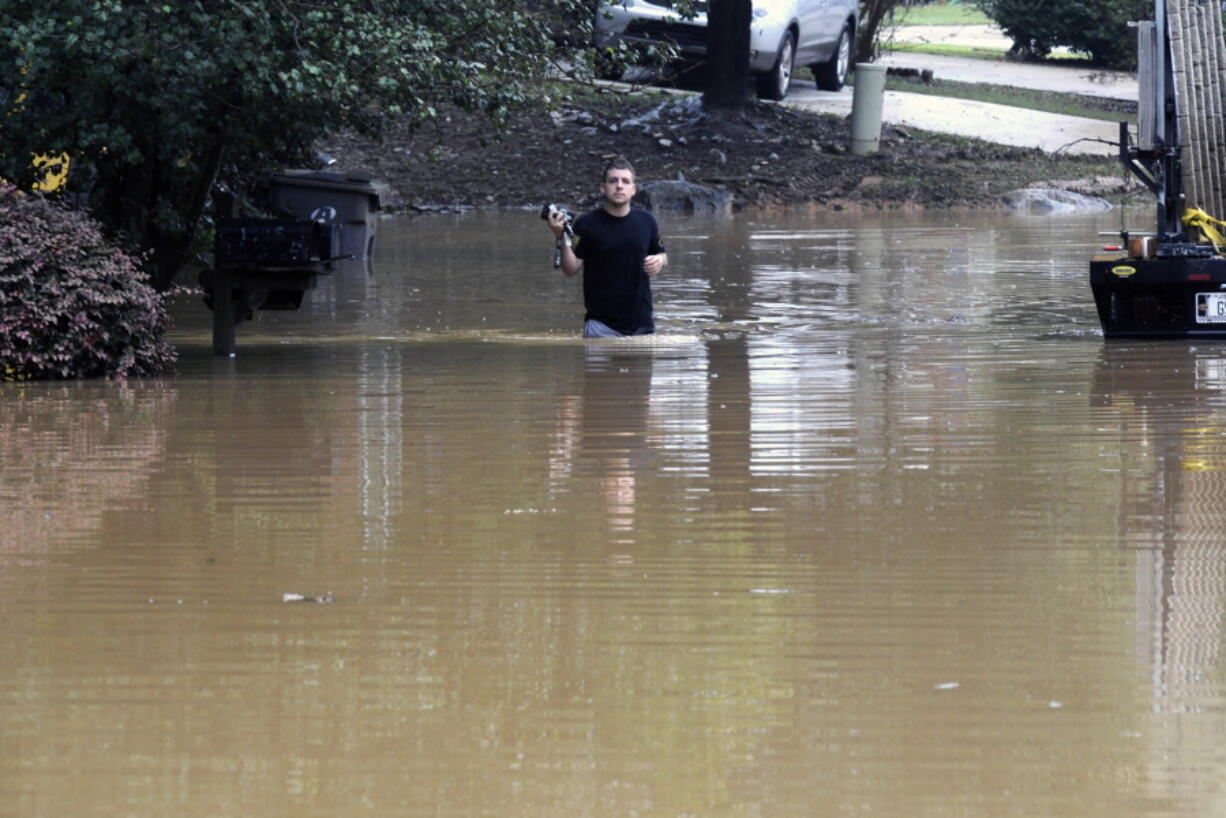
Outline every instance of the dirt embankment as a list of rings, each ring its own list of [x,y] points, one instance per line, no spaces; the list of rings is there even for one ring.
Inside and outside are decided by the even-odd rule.
[[[1121,173],[1114,158],[1052,156],[1033,149],[1013,148],[957,137],[885,126],[878,154],[857,157],[848,151],[850,125],[846,118],[800,111],[782,105],[753,103],[741,114],[718,116],[705,113],[694,97],[648,94],[601,94],[574,101],[559,112],[527,111],[514,115],[504,133],[496,134],[487,119],[453,110],[420,130],[392,127],[381,144],[344,134],[320,146],[346,168],[368,168],[391,184],[391,208],[413,211],[483,207],[524,207],[556,202],[582,207],[594,202],[600,171],[607,157],[623,154],[636,166],[640,182],[679,177],[730,192],[734,209],[779,206],[895,208],[1003,207],[1003,194],[1025,186],[1058,186],[1109,197],[1122,189]]]

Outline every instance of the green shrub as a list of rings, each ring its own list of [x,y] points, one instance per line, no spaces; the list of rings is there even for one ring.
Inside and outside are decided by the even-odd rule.
[[[975,0],[980,9],[999,25],[1006,35],[1013,40],[1013,53],[1028,58],[1046,57],[1055,47],[1064,46],[1088,56],[1097,64],[1110,68],[1130,69],[1136,66],[1136,33],[1126,25],[1130,21],[1152,19],[1152,3],[1145,0]]]
[[[118,378],[161,374],[177,356],[164,337],[169,322],[163,297],[149,285],[147,276],[131,256],[107,242],[98,225],[84,214],[63,209],[38,196],[0,189],[0,380],[111,377]]]

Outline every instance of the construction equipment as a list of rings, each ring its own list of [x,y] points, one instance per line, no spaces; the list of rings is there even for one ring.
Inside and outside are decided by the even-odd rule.
[[[1122,253],[1095,257],[1090,264],[1090,284],[1105,337],[1204,337],[1226,339],[1226,258],[1220,218],[1226,215],[1226,124],[1223,119],[1223,95],[1226,91],[1226,54],[1219,3],[1202,0],[1155,0],[1154,20],[1137,23],[1139,96],[1137,136],[1134,143],[1126,122],[1120,122],[1120,161],[1155,195],[1157,228],[1152,232],[1120,231]]]

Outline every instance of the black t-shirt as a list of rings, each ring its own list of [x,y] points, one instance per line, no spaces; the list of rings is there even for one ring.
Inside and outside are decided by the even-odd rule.
[[[586,320],[596,320],[625,335],[654,331],[653,312],[650,279],[643,269],[645,256],[664,252],[655,218],[643,209],[634,208],[624,217],[613,216],[602,207],[585,214],[575,221],[574,254],[583,261],[583,283]]]

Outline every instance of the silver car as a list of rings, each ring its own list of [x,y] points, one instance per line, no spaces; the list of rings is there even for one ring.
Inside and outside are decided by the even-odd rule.
[[[834,91],[843,88],[850,70],[858,19],[858,3],[854,0],[753,0],[750,38],[750,68],[755,78],[758,94],[762,99],[781,100],[787,95],[795,66],[810,66],[819,89]],[[644,45],[672,41],[684,62],[701,62],[706,56],[706,2],[697,3],[698,15],[693,19],[682,19],[668,0],[602,0],[597,9],[595,24],[597,48],[616,46],[619,40],[631,45]]]

